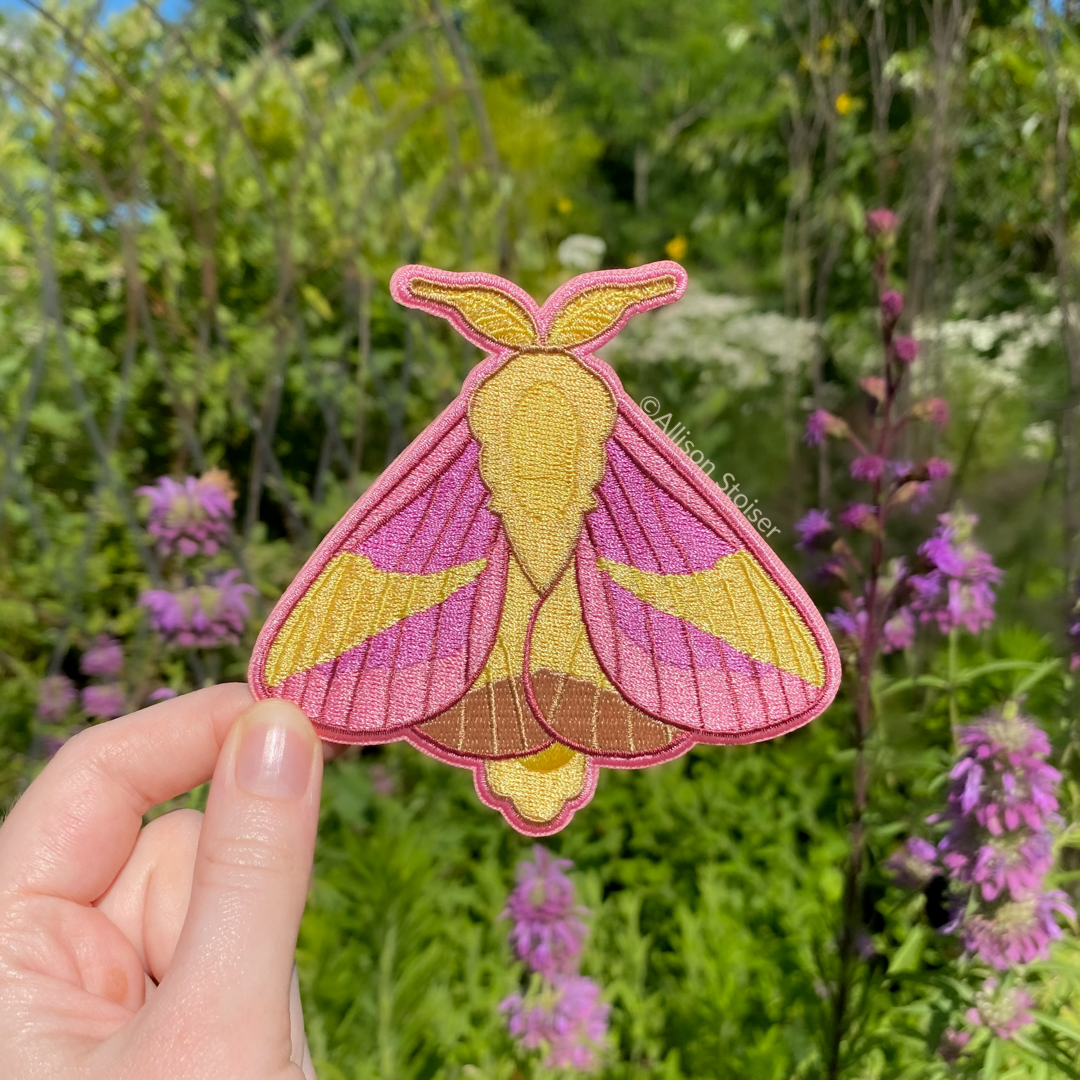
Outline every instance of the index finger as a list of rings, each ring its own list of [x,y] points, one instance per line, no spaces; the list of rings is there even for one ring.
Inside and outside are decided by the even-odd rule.
[[[23,795],[0,828],[0,890],[52,895],[87,904],[102,895],[129,857],[141,827],[143,814],[152,806],[189,790],[211,778],[225,737],[236,719],[254,702],[245,684],[223,684],[185,695],[89,729],[69,740]]]

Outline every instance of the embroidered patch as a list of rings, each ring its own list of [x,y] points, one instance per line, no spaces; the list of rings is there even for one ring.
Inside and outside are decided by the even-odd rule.
[[[255,697],[287,697],[308,713],[323,739],[351,744],[404,740],[433,757],[472,770],[479,797],[522,833],[545,836],[562,828],[595,791],[600,767],[640,767],[672,759],[698,743],[750,743],[791,731],[821,714],[836,694],[841,666],[830,634],[804,591],[738,509],[627,396],[612,369],[593,354],[635,313],[679,299],[687,276],[676,262],[658,262],[636,269],[587,273],[567,282],[540,307],[518,287],[492,275],[407,266],[395,272],[390,289],[400,303],[442,316],[489,355],[468,375],[458,398],[416,439],[327,536],[273,610],[259,637],[248,674]]]

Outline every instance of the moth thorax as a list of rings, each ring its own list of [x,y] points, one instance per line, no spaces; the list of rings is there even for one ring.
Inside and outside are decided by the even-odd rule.
[[[614,426],[616,407],[608,387],[569,352],[536,350],[518,353],[474,391],[469,408],[469,425],[481,445],[480,472],[491,494],[488,507],[500,517],[516,557],[535,588],[545,593],[567,562],[580,533],[584,514],[596,505],[595,489],[602,479],[606,464],[605,443]]]

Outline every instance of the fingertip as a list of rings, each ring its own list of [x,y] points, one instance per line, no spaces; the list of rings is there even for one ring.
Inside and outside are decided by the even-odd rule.
[[[290,702],[280,699],[268,699],[258,702],[242,716],[237,726],[235,752],[235,779],[239,788],[251,795],[281,799],[302,799],[313,783],[316,768],[321,771],[322,759],[320,742],[310,721],[302,711]]]

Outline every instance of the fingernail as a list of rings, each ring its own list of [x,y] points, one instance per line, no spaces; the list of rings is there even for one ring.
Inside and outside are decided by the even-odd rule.
[[[235,774],[238,785],[249,793],[270,798],[299,799],[306,793],[312,772],[313,749],[317,741],[308,733],[297,729],[297,711],[277,703],[268,702],[257,707],[246,722],[236,761]]]

